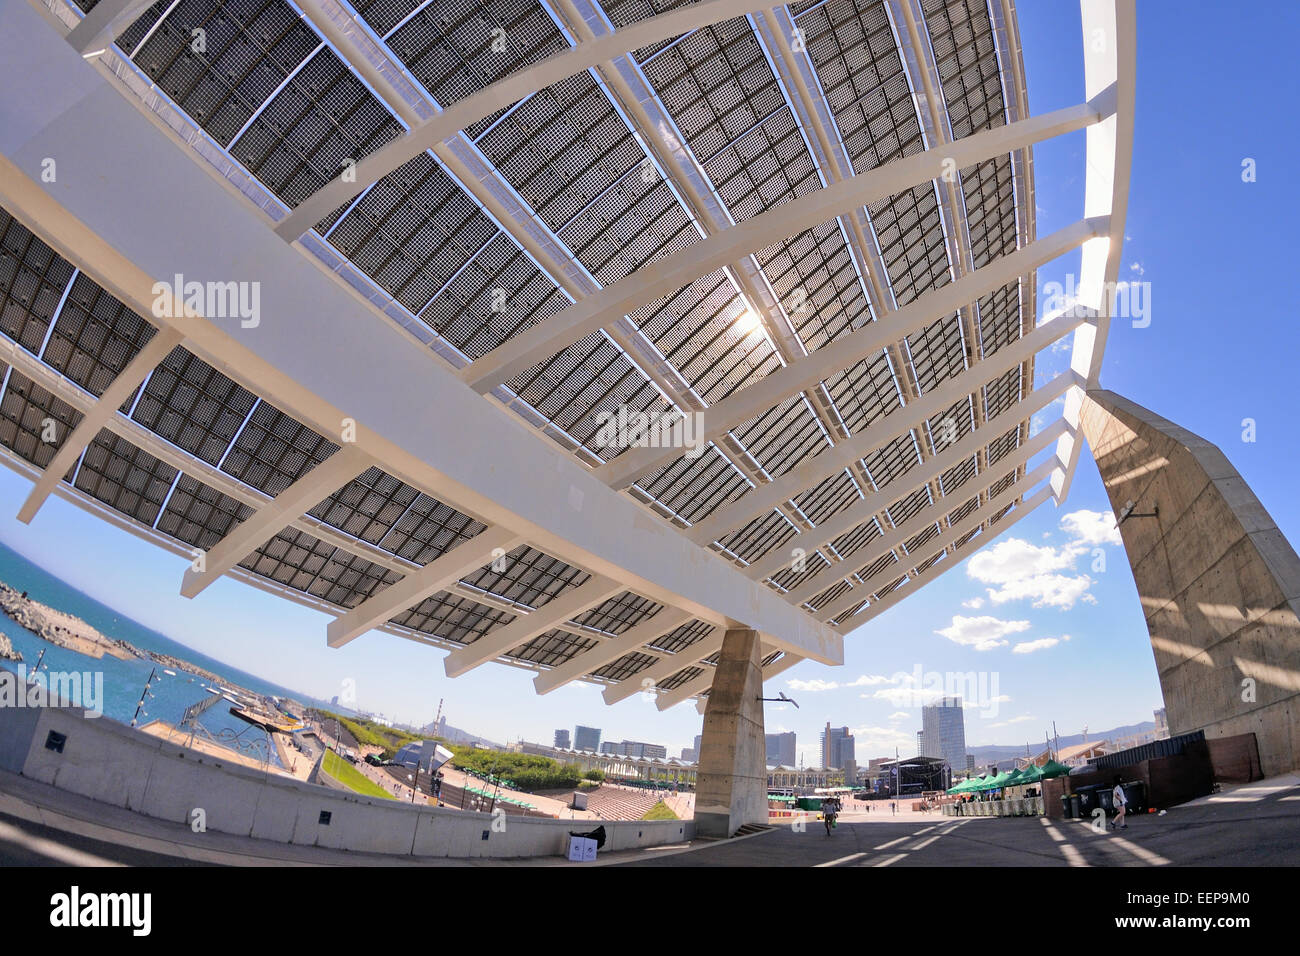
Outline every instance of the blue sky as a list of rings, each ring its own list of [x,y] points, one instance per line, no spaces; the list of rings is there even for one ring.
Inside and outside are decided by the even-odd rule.
[[[1113,323],[1101,383],[1220,445],[1290,539],[1300,541],[1300,508],[1288,493],[1288,464],[1300,442],[1295,400],[1287,389],[1300,342],[1285,284],[1295,272],[1298,248],[1291,216],[1300,205],[1293,165],[1300,148],[1293,110],[1299,96],[1291,46],[1300,29],[1300,7],[1288,4],[1247,5],[1210,17],[1192,15],[1197,5],[1147,0],[1139,5],[1137,131],[1122,277],[1150,283],[1150,326]],[[920,711],[900,699],[900,673],[973,672],[996,676],[996,714],[967,710],[968,744],[1040,744],[1054,721],[1061,735],[1145,720],[1162,702],[1136,591],[1121,549],[1107,540],[1109,508],[1094,465],[1085,453],[1064,507],[1043,506],[1002,539],[847,638],[844,667],[800,664],[768,686],[794,696],[801,708],[769,704],[768,730],[796,730],[805,762],[817,763],[817,735],[827,720],[857,732],[859,760],[914,749]],[[55,498],[48,502],[29,528],[13,519],[30,483],[0,468],[0,539],[92,596],[204,653],[325,699],[353,680],[360,705],[410,722],[427,722],[443,697],[450,722],[499,739],[548,739],[554,727],[601,726],[605,737],[659,741],[674,753],[700,732],[700,716],[687,704],[663,714],[639,696],[606,708],[596,687],[577,683],[539,698],[526,671],[486,666],[455,680],[444,678],[441,653],[388,635],[370,634],[337,651],[325,647],[326,616],[224,578],[191,602],[177,593],[186,563]],[[1042,113],[1083,99],[1078,7],[1059,0],[1021,0],[1019,11],[1032,113]],[[1039,236],[1077,220],[1082,210],[1083,135],[1042,144],[1035,155]],[[1040,284],[1077,270],[1077,254],[1040,270]],[[1066,365],[1065,354],[1039,356],[1039,381]],[[1242,161],[1255,160],[1257,182],[1242,182]],[[1255,422],[1256,441],[1242,441],[1245,419]]]

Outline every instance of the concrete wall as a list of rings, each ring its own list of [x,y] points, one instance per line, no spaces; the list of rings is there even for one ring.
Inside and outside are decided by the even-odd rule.
[[[492,815],[428,807],[346,793],[240,767],[173,745],[105,718],[86,720],[79,708],[21,709],[0,707],[0,767],[93,799],[163,820],[189,825],[194,808],[205,810],[207,829],[272,841],[375,853],[437,857],[518,857],[562,855],[567,851],[568,832],[595,829],[594,821],[551,820],[513,816],[504,819],[504,831],[494,832]],[[608,837],[603,852],[681,842],[694,837],[694,821],[602,821]],[[51,729],[67,737],[62,755],[46,749],[44,744]],[[319,822],[322,810],[332,815],[328,826]]]
[[[1112,392],[1089,390],[1081,425],[1098,465],[1111,505],[1117,515],[1131,500],[1134,515],[1119,526],[1143,607],[1172,735],[1203,728],[1208,739],[1255,733],[1263,773],[1271,776],[1300,766],[1300,559],[1232,464],[1216,446]]]

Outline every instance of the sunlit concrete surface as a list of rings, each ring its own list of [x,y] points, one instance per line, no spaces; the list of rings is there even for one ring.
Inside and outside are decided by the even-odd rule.
[[[929,818],[919,815],[891,819],[887,814],[870,822],[841,821],[828,837],[821,823],[810,823],[803,833],[784,826],[742,842],[720,843],[697,852],[658,859],[645,855],[635,865],[675,866],[924,867],[1077,867],[1255,866],[1300,864],[1300,777],[1293,775],[1219,793],[1165,812],[1132,816],[1128,830],[1099,832],[1087,821],[1049,821],[1043,818]]]

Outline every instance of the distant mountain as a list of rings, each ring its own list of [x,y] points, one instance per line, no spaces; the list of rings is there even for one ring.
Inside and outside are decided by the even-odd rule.
[[[981,766],[996,762],[1001,766],[1004,762],[1008,768],[1015,758],[1022,758],[1027,755],[1025,744],[1017,745],[991,745],[969,748],[967,752],[974,756],[976,765]],[[1108,739],[1123,738],[1153,730],[1155,726],[1153,720],[1136,724],[1117,727],[1109,730],[1093,732],[1089,729],[1088,740],[1096,742]],[[1063,748],[1079,744],[1084,742],[1083,733],[1064,735],[1053,741],[1051,746]],[[1041,753],[1045,747],[1045,741],[1041,738],[1036,741],[1032,739],[1028,741],[1029,757]]]
[[[477,744],[491,749],[504,750],[504,746],[479,735],[471,733],[449,725],[445,725],[441,736],[450,743],[464,745]],[[421,728],[420,733],[431,736],[436,735],[437,729],[433,722]]]

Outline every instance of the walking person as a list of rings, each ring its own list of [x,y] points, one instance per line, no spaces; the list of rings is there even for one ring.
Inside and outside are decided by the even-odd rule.
[[[1118,824],[1121,829],[1127,829],[1126,816],[1126,810],[1127,800],[1121,782],[1121,777],[1117,774],[1114,778],[1114,787],[1112,793],[1112,800],[1117,812],[1115,818],[1108,823],[1111,828],[1115,828]]]

